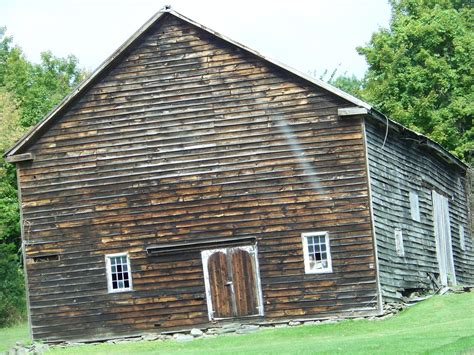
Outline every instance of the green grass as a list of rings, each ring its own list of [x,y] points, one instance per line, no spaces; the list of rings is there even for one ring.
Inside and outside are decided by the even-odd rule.
[[[229,335],[206,339],[199,339],[189,342],[165,341],[91,345],[85,345],[66,348],[53,348],[48,354],[194,354],[282,354],[341,353],[359,354],[388,353],[398,354],[403,353],[433,354],[442,353],[474,353],[474,293],[465,293],[434,297],[416,305],[389,319],[372,321],[366,320],[350,320],[332,324],[269,329],[246,335]]]
[[[24,344],[30,344],[29,336],[29,332],[27,323],[23,323],[12,327],[6,328],[0,328],[0,354],[7,352],[10,348],[14,346],[16,342],[21,342]]]

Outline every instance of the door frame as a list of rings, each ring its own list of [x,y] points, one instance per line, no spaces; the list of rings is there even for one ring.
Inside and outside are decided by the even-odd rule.
[[[259,317],[264,315],[263,299],[259,267],[258,258],[258,252],[257,245],[247,245],[243,246],[233,246],[214,249],[206,250],[202,251],[201,254],[203,269],[205,288],[209,321],[218,320],[253,317]],[[226,256],[229,249],[236,249],[246,251],[254,258],[256,284],[257,290],[256,290],[258,306],[257,306],[258,314],[239,317],[233,317],[217,318],[213,316],[214,312],[213,308],[211,290],[208,266],[208,260],[210,256],[217,252],[224,253]]]
[[[436,191],[432,190],[433,219],[436,250],[439,271],[441,283],[445,286],[452,285],[456,285],[456,278],[452,242],[449,207],[449,199]]]

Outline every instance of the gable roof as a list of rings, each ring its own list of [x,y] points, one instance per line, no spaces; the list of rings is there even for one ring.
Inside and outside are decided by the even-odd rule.
[[[208,33],[225,41],[285,71],[311,84],[330,92],[362,109],[361,110],[379,120],[385,121],[387,125],[407,131],[424,141],[426,145],[435,150],[445,159],[466,169],[466,165],[435,142],[420,134],[410,130],[395,122],[389,119],[384,115],[376,110],[369,104],[323,81],[296,70],[274,59],[270,58],[227,37],[199,23],[192,20],[166,6],[152,17],[143,25],[110,56],[87,78],[82,82],[54,108],[37,124],[33,127],[8,150],[3,156],[9,157],[19,154],[40,137],[46,129],[62,111],[63,111],[84,91],[97,80],[96,79],[116,62],[118,58],[137,42],[148,29],[162,21],[168,16],[173,16],[201,29]]]

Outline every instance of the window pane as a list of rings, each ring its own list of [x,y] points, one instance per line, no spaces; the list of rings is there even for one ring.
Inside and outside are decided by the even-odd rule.
[[[325,269],[330,268],[328,257],[328,246],[326,242],[326,235],[320,235],[316,236],[310,236],[306,237],[307,247],[307,253],[304,255],[307,259],[308,266],[310,270],[321,270]]]
[[[118,256],[116,257],[109,257],[110,267],[108,271],[110,274],[109,278],[111,284],[110,286],[112,290],[129,289],[131,284],[128,263],[127,265],[128,257],[126,256]]]

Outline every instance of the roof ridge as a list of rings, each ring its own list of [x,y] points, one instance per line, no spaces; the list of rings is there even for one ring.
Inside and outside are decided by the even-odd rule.
[[[270,64],[274,65],[316,86],[332,93],[359,107],[366,109],[368,114],[376,118],[381,118],[387,122],[392,124],[425,139],[430,142],[431,147],[442,156],[447,156],[458,165],[467,167],[467,165],[436,142],[424,135],[414,131],[390,119],[367,103],[343,91],[328,83],[297,70],[279,61],[264,55],[255,50],[248,47],[199,23],[172,9],[170,5],[166,5],[147,21],[120,46],[85,79],[68,95],[11,147],[8,151],[4,153],[5,157],[12,156],[16,154],[36,137],[41,135],[42,130],[45,129],[46,125],[53,120],[58,113],[62,110],[79,94],[84,90],[104,71],[130,46],[141,37],[141,35],[158,22],[164,15],[169,14],[205,31],[216,37],[220,38],[226,42],[238,47]]]
[[[162,9],[157,12],[136,31],[103,62],[93,71],[91,75],[78,84],[71,92],[10,148],[5,152],[4,156],[11,156],[16,154],[36,137],[41,135],[42,131],[56,116],[63,109],[104,71],[131,45],[145,32],[160,20],[166,14],[170,14],[217,37],[242,49],[260,58],[265,61],[277,66],[309,82],[351,102],[357,106],[363,107],[368,110],[372,109],[370,105],[339,89],[321,80],[312,77],[271,58],[266,56],[203,25],[191,19],[172,9],[170,5],[165,5]]]

